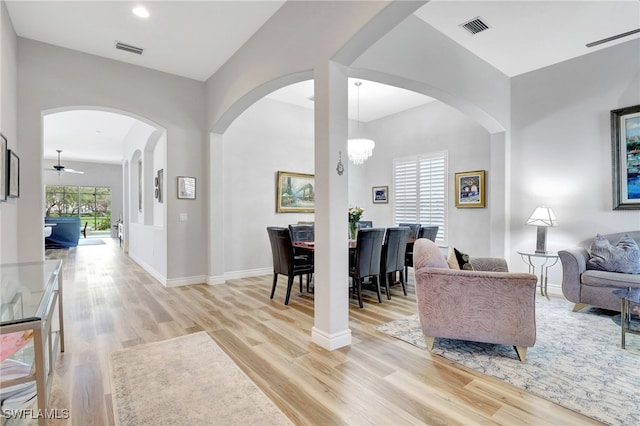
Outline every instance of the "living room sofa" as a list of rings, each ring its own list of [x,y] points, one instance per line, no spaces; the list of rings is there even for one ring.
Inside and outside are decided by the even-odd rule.
[[[615,289],[640,288],[640,275],[626,273],[587,269],[587,265],[590,258],[589,250],[594,241],[594,237],[580,242],[574,247],[558,251],[563,270],[562,289],[564,297],[575,304],[573,311],[577,311],[589,305],[615,311],[621,311],[621,300],[612,293]],[[602,235],[614,246],[624,235],[628,235],[640,244],[640,231],[634,231]]]
[[[496,258],[470,258],[469,262],[474,270],[460,269],[450,269],[445,257],[435,243],[425,238],[416,240],[414,247],[414,262],[416,293],[419,317],[428,349],[432,350],[435,338],[445,338],[508,345],[515,347],[519,360],[525,363],[527,348],[534,345],[536,338],[535,311],[535,295],[537,279],[533,274],[508,272],[506,260]]]

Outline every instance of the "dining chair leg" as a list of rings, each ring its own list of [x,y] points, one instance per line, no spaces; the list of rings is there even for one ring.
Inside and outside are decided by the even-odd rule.
[[[273,299],[276,289],[277,280],[278,274],[276,273],[274,273],[273,284],[272,283],[272,288],[270,296],[270,299]]]
[[[404,275],[402,270],[400,271],[399,272],[400,280],[403,292],[405,296],[407,296],[406,285],[406,276]]]
[[[357,280],[356,278],[357,284],[357,292],[359,304],[360,309],[361,308],[363,308],[362,291],[361,285],[362,283],[362,278],[358,278]]]
[[[385,274],[385,285],[387,297],[388,300],[391,300],[390,285],[391,280],[392,282],[393,277],[393,273],[387,273],[389,274]]]
[[[303,291],[303,274],[300,274],[299,277],[299,290],[301,294]]]
[[[290,298],[292,288],[294,279],[294,276],[289,276],[288,279],[287,290],[286,292],[285,305],[288,305]]]
[[[381,293],[380,280],[379,275],[377,275],[372,277],[372,282],[374,282],[376,286],[376,290],[379,304],[380,303],[382,303]]]
[[[404,272],[405,277],[408,277],[408,267],[406,266],[405,265]]]

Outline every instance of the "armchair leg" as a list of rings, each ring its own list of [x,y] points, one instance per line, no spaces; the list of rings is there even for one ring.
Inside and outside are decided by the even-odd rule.
[[[527,362],[526,361],[526,357],[527,349],[529,349],[525,346],[514,346],[515,351],[516,350],[519,360],[523,363]]]
[[[585,307],[589,305],[586,304],[578,303],[577,302],[574,306],[572,311],[574,312],[578,312],[579,311]]]
[[[273,299],[276,289],[277,280],[278,274],[276,273],[274,273],[273,284],[272,283],[272,288],[270,296],[270,299]]]
[[[435,337],[431,336],[425,336],[425,340],[427,347],[429,351],[432,351],[435,339]]]

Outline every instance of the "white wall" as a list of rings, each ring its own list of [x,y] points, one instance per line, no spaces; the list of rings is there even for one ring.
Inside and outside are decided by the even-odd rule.
[[[276,213],[276,172],[283,171],[314,174],[314,158],[313,143],[314,137],[313,110],[290,105],[265,98],[254,104],[231,124],[224,136],[224,197],[225,233],[224,237],[225,251],[225,274],[230,277],[245,275],[251,270],[269,268],[261,273],[272,272],[271,250],[266,230],[267,226],[283,226],[300,221],[314,221],[313,213]]]
[[[90,162],[66,161],[62,162],[66,168],[83,171],[85,174],[64,173],[60,175],[53,171],[45,171],[44,176],[44,185],[61,185],[80,186],[109,187],[111,196],[111,233],[112,237],[117,237],[117,233],[112,226],[117,223],[118,219],[123,217],[123,208],[122,204],[123,198],[122,165],[106,164]],[[52,168],[53,164],[57,164],[57,160],[47,159],[43,159],[44,168]]]
[[[4,1],[0,1],[0,131],[8,140],[8,148],[15,150],[22,157],[20,141],[17,137],[17,64],[17,38]],[[17,262],[18,257],[18,206],[22,199],[9,199],[5,202],[0,202],[0,264]]]
[[[25,177],[23,189],[25,195],[20,200],[18,231],[20,235],[19,257],[22,261],[42,259],[42,231],[38,225],[42,220],[43,191],[42,148],[42,112],[57,108],[79,106],[93,106],[107,108],[132,115],[155,124],[167,130],[166,158],[170,159],[165,170],[167,194],[176,194],[176,175],[189,175],[199,177],[198,200],[185,204],[174,196],[167,196],[166,243],[154,238],[143,239],[141,244],[158,246],[164,244],[167,280],[182,283],[203,282],[206,272],[207,246],[203,237],[206,227],[206,202],[207,194],[204,167],[206,159],[204,144],[204,83],[25,39],[18,37],[18,92],[19,96],[18,131],[20,138],[21,167]],[[179,222],[179,211],[188,213],[188,222]]]
[[[535,249],[536,228],[523,225],[536,206],[545,205],[554,208],[560,226],[548,229],[548,250],[556,250],[571,246],[579,241],[593,237],[598,233],[610,233],[640,229],[640,210],[613,211],[612,189],[610,110],[640,104],[640,40],[635,40],[536,71],[512,78],[513,151],[511,158],[514,185],[511,222],[514,251]],[[558,284],[561,280],[561,269],[555,266],[551,271],[550,281]],[[512,266],[523,263],[512,256]]]

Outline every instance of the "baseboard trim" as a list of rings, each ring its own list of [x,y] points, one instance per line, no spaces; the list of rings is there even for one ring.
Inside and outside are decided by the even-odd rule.
[[[206,283],[206,275],[198,275],[200,276],[185,277],[172,279],[168,279],[165,287],[170,288],[198,284]]]
[[[237,279],[266,275],[269,275],[273,273],[273,267],[268,267],[266,268],[259,268],[255,269],[238,271],[228,272],[221,276],[220,275],[214,276],[208,276],[206,280],[207,284],[212,285],[224,284],[226,280]]]
[[[157,280],[165,287],[167,287],[167,278],[148,264],[140,259],[136,256],[129,253],[129,257],[141,267],[148,273]]]
[[[311,336],[313,342],[326,349],[330,351],[351,345],[352,341],[351,330],[347,329],[338,333],[332,334],[328,334],[321,330],[313,326]]]

